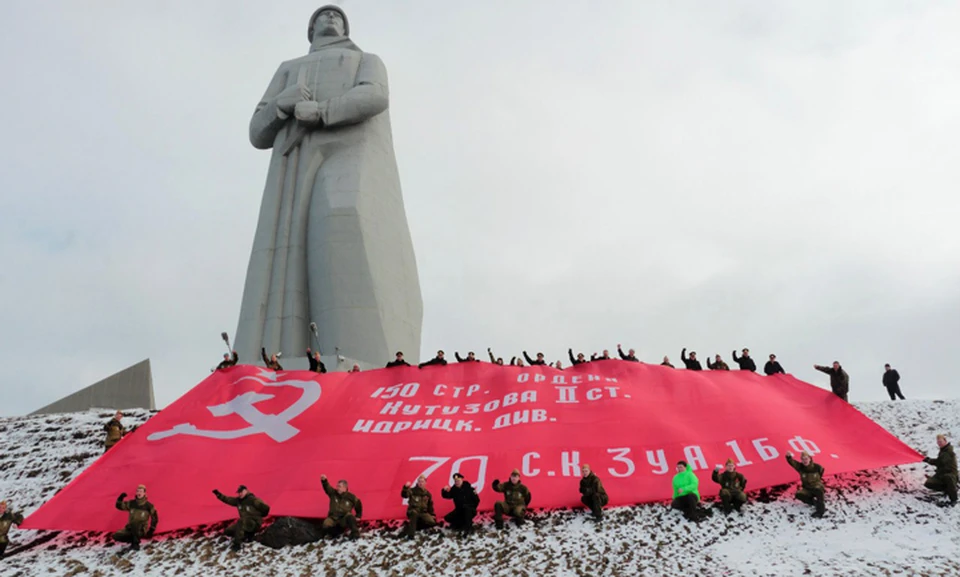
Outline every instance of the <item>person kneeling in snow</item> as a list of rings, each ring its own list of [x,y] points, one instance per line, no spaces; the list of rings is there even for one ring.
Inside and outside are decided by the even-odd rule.
[[[733,459],[728,459],[724,466],[718,465],[712,474],[712,480],[722,486],[719,494],[722,509],[725,514],[729,514],[732,508],[742,513],[741,507],[747,500],[745,492],[745,488],[747,481],[741,473],[737,472]],[[721,469],[724,469],[723,473],[719,473]]]
[[[698,522],[713,513],[699,506],[700,496],[698,491],[699,481],[695,474],[685,461],[679,461],[676,468],[677,472],[672,481],[673,493],[672,508],[681,511],[687,520]]]
[[[2,559],[9,542],[8,534],[9,530],[12,525],[20,525],[24,520],[22,514],[8,511],[8,503],[5,501],[0,501],[0,559]]]
[[[264,502],[248,491],[246,486],[240,485],[237,490],[237,497],[229,497],[224,495],[215,488],[212,493],[222,502],[233,507],[237,507],[239,514],[239,520],[226,528],[225,535],[232,538],[231,549],[238,552],[241,548],[244,541],[251,541],[262,525],[264,517],[269,514],[270,507]]]
[[[417,478],[416,485],[411,488],[410,483],[405,483],[401,491],[401,498],[408,500],[408,506],[406,515],[408,520],[405,535],[408,540],[413,538],[418,527],[423,528],[430,528],[437,525],[433,502],[431,493],[426,488],[426,478],[423,474]]]
[[[494,507],[494,521],[497,529],[503,529],[503,515],[506,514],[514,518],[515,522],[518,526],[523,524],[526,510],[531,500],[531,494],[527,487],[520,482],[520,471],[514,468],[507,483],[502,483],[496,478],[492,484],[492,489],[496,492],[504,494],[504,501],[496,501]]]
[[[948,441],[945,435],[941,434],[936,437],[939,452],[936,458],[925,457],[924,462],[937,467],[935,473],[925,481],[925,487],[933,491],[945,493],[948,497],[951,505],[956,505],[958,498],[958,470],[956,457],[953,447]]]
[[[579,490],[581,494],[581,502],[588,507],[593,515],[594,519],[598,521],[602,520],[602,509],[608,502],[608,496],[598,476],[593,472],[588,464],[584,464],[581,468],[582,476],[579,486]]]
[[[812,517],[818,518],[823,516],[825,512],[825,505],[824,501],[825,487],[822,478],[825,469],[814,461],[810,454],[805,451],[801,454],[801,462],[794,461],[792,452],[786,452],[787,463],[800,474],[801,482],[801,487],[796,494],[797,499],[807,504],[815,506],[816,510]]]
[[[476,515],[480,499],[474,488],[465,480],[463,475],[458,472],[453,475],[453,486],[445,486],[441,491],[441,497],[453,500],[454,510],[447,514],[443,519],[455,530],[469,532],[473,529],[473,520]]]
[[[330,500],[328,514],[321,525],[324,536],[332,535],[345,529],[350,531],[349,536],[351,540],[359,539],[359,530],[357,521],[362,517],[362,502],[357,496],[348,491],[348,484],[346,480],[339,480],[335,488],[330,485],[325,475],[321,475],[322,488]],[[398,360],[402,360],[402,353],[398,353]]]
[[[113,541],[130,543],[130,550],[140,550],[140,538],[152,538],[158,523],[158,514],[156,508],[146,499],[146,489],[144,485],[138,485],[135,498],[130,500],[125,500],[127,494],[123,492],[119,495],[115,505],[118,510],[129,512],[128,521],[125,527],[112,535]]]

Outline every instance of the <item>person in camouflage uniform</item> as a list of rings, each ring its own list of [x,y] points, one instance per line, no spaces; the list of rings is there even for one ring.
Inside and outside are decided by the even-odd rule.
[[[407,517],[408,521],[405,534],[408,539],[412,539],[418,527],[425,528],[430,528],[437,525],[432,496],[426,486],[427,481],[425,475],[420,475],[417,479],[415,487],[411,487],[410,483],[406,483],[401,490],[401,498],[408,500]]]
[[[325,475],[321,475],[321,482],[324,491],[330,499],[330,503],[327,517],[321,525],[325,536],[345,529],[349,529],[351,539],[359,538],[359,532],[357,520],[362,517],[362,504],[360,499],[348,491],[348,484],[346,480],[339,480],[335,489],[330,485]]]
[[[584,464],[581,468],[582,477],[579,483],[579,491],[581,494],[581,502],[589,508],[595,520],[602,521],[602,507],[606,506],[608,502],[608,496],[599,478],[591,469],[590,465]]]
[[[787,463],[800,474],[801,482],[801,487],[796,494],[797,499],[809,505],[814,505],[816,509],[813,517],[819,518],[825,514],[825,486],[822,479],[824,468],[815,462],[810,454],[805,451],[801,454],[801,462],[794,461],[792,452],[786,452]]]
[[[22,514],[8,511],[8,503],[5,501],[0,501],[0,559],[2,559],[9,542],[8,534],[12,525],[20,525],[24,519]]]
[[[230,367],[235,366],[239,360],[238,353],[233,349],[232,354],[224,353],[222,361],[217,365],[216,370],[223,370]]]
[[[218,489],[213,489],[213,494],[222,502],[232,507],[237,507],[239,514],[239,520],[226,527],[224,534],[232,539],[231,549],[238,552],[245,541],[251,541],[262,525],[264,517],[269,514],[270,508],[266,503],[248,491],[246,486],[240,485],[237,490],[237,497],[224,496]]]
[[[958,500],[958,470],[957,461],[954,449],[947,439],[945,435],[941,434],[936,437],[939,452],[936,458],[925,457],[924,462],[936,467],[936,472],[925,481],[925,487],[933,491],[945,493],[948,497],[951,506],[956,504]]]
[[[833,392],[844,401],[848,401],[849,383],[849,376],[841,366],[838,361],[834,361],[830,367],[818,365],[814,365],[815,369],[830,376],[830,385]]]
[[[497,529],[503,529],[503,515],[506,514],[514,518],[516,525],[523,525],[526,510],[531,500],[531,494],[527,487],[520,482],[520,471],[514,468],[507,483],[502,483],[496,478],[492,484],[492,489],[496,492],[504,494],[504,501],[497,501],[494,505],[494,519]]]
[[[125,527],[112,535],[113,541],[131,543],[130,550],[140,550],[140,539],[152,537],[158,524],[158,514],[156,508],[147,500],[145,485],[139,485],[134,499],[125,500],[127,493],[122,493],[118,496],[115,506],[119,510],[128,512],[128,521]]]
[[[715,362],[711,362],[711,360],[707,357],[707,366],[709,370],[723,370],[728,371],[730,370],[728,364],[723,361],[721,356],[718,353],[715,357]]]
[[[719,495],[721,502],[721,508],[725,514],[729,514],[732,508],[742,513],[741,506],[746,503],[747,499],[745,492],[745,487],[747,483],[746,479],[741,473],[737,472],[735,464],[732,459],[728,459],[724,466],[718,465],[712,474],[712,480],[722,486]],[[722,473],[719,470],[724,469]]]
[[[104,444],[104,454],[120,441],[127,432],[122,423],[123,415],[121,411],[117,411],[114,417],[105,425],[103,429],[106,433]]]
[[[269,357],[267,356],[266,351],[264,347],[262,347],[261,352],[261,357],[266,367],[275,371],[279,371],[283,370],[282,367],[278,361],[278,354],[274,354]]]

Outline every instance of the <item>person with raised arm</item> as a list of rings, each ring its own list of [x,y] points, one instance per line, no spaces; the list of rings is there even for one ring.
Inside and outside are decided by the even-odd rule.
[[[618,353],[621,359],[626,361],[633,362],[639,362],[634,349],[629,349],[628,353],[624,354],[620,343],[617,346]]]
[[[469,351],[464,359],[460,356],[458,351],[455,351],[455,357],[457,361],[461,363],[464,362],[480,362],[480,360],[475,357],[475,353],[473,351]]]
[[[684,364],[687,370],[701,371],[702,367],[700,363],[696,357],[696,352],[691,351],[688,358],[686,351],[688,349],[684,348],[681,353],[681,359]]]
[[[362,503],[360,499],[348,490],[348,483],[345,479],[338,481],[336,487],[331,487],[325,474],[320,476],[322,487],[329,500],[329,507],[327,516],[322,523],[321,527],[324,537],[347,530],[351,541],[359,538],[358,520],[362,517]]]
[[[476,515],[480,500],[476,491],[460,472],[453,474],[453,486],[446,486],[441,489],[441,496],[445,499],[451,499],[454,504],[454,510],[444,516],[444,520],[456,531],[471,532],[473,527],[473,520]]]
[[[409,500],[406,515],[408,520],[405,533],[406,539],[413,539],[417,528],[430,528],[437,525],[431,492],[426,488],[427,481],[425,475],[420,475],[417,479],[415,486],[411,487],[409,482],[404,485],[401,491],[401,498]]]
[[[796,499],[807,504],[815,506],[815,511],[812,516],[816,518],[824,517],[825,509],[825,487],[823,480],[824,468],[819,464],[815,463],[809,452],[803,451],[800,462],[794,461],[792,452],[786,452],[786,459],[789,465],[799,473],[801,481],[801,487],[795,495]]]
[[[735,349],[732,354],[733,359],[739,366],[740,370],[744,370],[756,372],[757,367],[752,357],[750,357],[750,353],[748,348],[742,348],[742,356],[738,357]]]
[[[718,353],[715,357],[715,362],[711,363],[711,359],[707,358],[707,368],[710,370],[721,370],[730,371],[729,366],[723,361],[721,356]]]
[[[521,483],[519,469],[513,469],[507,483],[502,483],[496,478],[492,484],[492,489],[496,492],[504,494],[504,500],[495,502],[494,507],[494,521],[497,529],[503,529],[503,514],[509,515],[514,518],[515,523],[519,526],[524,523],[526,510],[532,497],[528,488]]]
[[[265,347],[261,347],[261,357],[267,368],[275,371],[279,371],[283,370],[282,367],[278,361],[278,357],[279,353],[273,354],[268,358],[266,352]]]
[[[231,524],[225,529],[224,534],[231,539],[231,550],[239,552],[243,543],[252,540],[263,524],[263,519],[269,514],[270,508],[266,503],[248,491],[246,485],[239,485],[236,497],[223,495],[219,490],[214,489],[213,493],[221,502],[238,509],[239,520]]]
[[[322,361],[320,351],[312,352],[310,348],[305,349],[309,364],[309,371],[322,374],[326,373],[327,369]]]
[[[158,513],[154,505],[147,500],[146,487],[142,484],[137,487],[134,499],[126,500],[127,493],[121,493],[116,500],[116,509],[128,512],[128,520],[124,528],[112,534],[112,540],[119,542],[131,543],[128,550],[136,551],[140,549],[140,540],[152,538],[158,524]]]
[[[849,384],[849,376],[843,369],[838,361],[834,361],[831,367],[818,365],[814,365],[815,369],[830,376],[830,386],[835,395],[846,401],[848,400]]]
[[[729,514],[732,509],[742,513],[741,506],[747,502],[745,488],[747,481],[745,477],[737,471],[736,466],[733,460],[728,458],[724,465],[717,465],[712,474],[712,480],[721,486],[719,494],[721,501],[721,507],[725,515]]]
[[[419,368],[423,368],[429,366],[443,366],[447,365],[447,361],[444,357],[444,350],[438,350],[436,356],[432,359],[428,361],[423,362],[419,364]]]
[[[526,351],[523,351],[523,356],[528,364],[532,366],[537,365],[548,365],[544,359],[544,354],[541,352],[537,352],[535,360],[530,358]]]
[[[223,370],[231,367],[236,365],[239,361],[239,357],[237,351],[233,349],[232,354],[224,353],[222,361],[217,365],[216,370]]]
[[[572,366],[574,366],[588,362],[585,357],[585,355],[581,352],[576,354],[576,358],[573,353],[572,348],[568,348],[568,355]]]

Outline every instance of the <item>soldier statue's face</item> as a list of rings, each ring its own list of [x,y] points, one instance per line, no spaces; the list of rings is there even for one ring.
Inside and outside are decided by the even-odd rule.
[[[345,32],[345,27],[342,15],[337,10],[325,10],[318,15],[314,25],[314,35],[329,36],[343,36]]]
[[[347,484],[343,482],[338,482],[336,489],[338,493],[342,494],[346,492],[347,492]]]
[[[139,487],[136,491],[136,495],[137,499],[142,499],[146,497],[146,490],[143,488]]]
[[[729,462],[725,464],[725,469],[727,472],[731,472],[731,473],[735,471],[735,467],[734,463],[730,462]]]

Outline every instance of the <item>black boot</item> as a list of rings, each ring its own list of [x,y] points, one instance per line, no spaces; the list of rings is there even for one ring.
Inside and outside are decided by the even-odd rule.
[[[824,516],[825,512],[825,504],[823,498],[817,498],[815,503],[816,507],[815,513],[812,516],[815,518],[820,518]]]

